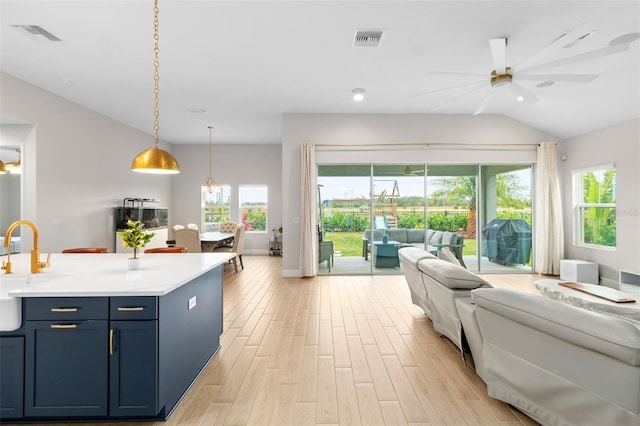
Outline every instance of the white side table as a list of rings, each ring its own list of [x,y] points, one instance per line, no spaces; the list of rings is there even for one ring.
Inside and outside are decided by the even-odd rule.
[[[582,283],[595,284],[599,284],[598,264],[591,262],[580,260],[572,260],[564,259],[560,261],[560,279],[566,281],[572,281]]]

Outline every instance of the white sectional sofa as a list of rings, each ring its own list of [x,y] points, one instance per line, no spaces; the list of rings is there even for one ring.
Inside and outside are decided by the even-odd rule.
[[[399,250],[398,254],[403,271],[411,292],[413,303],[422,308],[426,315],[431,319],[435,330],[448,338],[463,351],[462,325],[457,311],[455,299],[460,298],[470,298],[470,293],[472,289],[483,287],[492,287],[484,279],[456,264],[437,258],[424,250],[413,247],[404,247]]]
[[[479,289],[472,291],[472,300],[475,304],[475,317],[482,342],[482,352],[478,353],[472,349],[473,358],[482,358],[480,376],[487,385],[489,395],[513,405],[543,425],[640,425],[640,323],[613,315],[572,306],[542,296],[505,289]],[[476,324],[466,324],[468,317],[463,316],[464,330],[474,328]]]
[[[569,305],[544,296],[512,290],[493,288],[483,279],[459,266],[438,259],[423,250],[407,246],[399,251],[400,261],[410,290],[413,303],[421,307],[432,320],[434,329],[451,340],[461,349],[468,347],[471,351],[477,373],[487,385],[488,395],[512,405],[543,425],[640,425],[640,322],[616,315]]]

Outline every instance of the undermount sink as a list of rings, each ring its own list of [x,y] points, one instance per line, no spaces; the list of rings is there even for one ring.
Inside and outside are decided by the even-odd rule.
[[[13,331],[19,329],[22,323],[22,304],[21,298],[9,296],[8,292],[22,288],[36,282],[45,280],[46,278],[30,274],[10,275],[4,274],[0,276],[0,331]]]

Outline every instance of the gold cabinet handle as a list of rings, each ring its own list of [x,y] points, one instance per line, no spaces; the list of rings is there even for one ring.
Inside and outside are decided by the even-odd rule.
[[[144,309],[144,307],[118,307],[118,311],[132,312],[133,311],[143,311]]]
[[[114,329],[110,329],[109,338],[109,355],[112,356],[113,354],[113,345]]]
[[[73,329],[77,328],[77,325],[75,324],[52,324],[51,323],[50,328],[55,329]]]
[[[51,312],[62,313],[78,312],[78,308],[51,308]]]

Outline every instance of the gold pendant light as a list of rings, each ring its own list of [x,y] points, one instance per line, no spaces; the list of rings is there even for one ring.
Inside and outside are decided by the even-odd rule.
[[[5,174],[7,173],[6,170],[4,163],[0,160],[0,174]]]
[[[210,193],[217,192],[219,188],[212,177],[212,131],[213,127],[208,125],[209,131],[209,170],[209,176],[206,182],[203,186],[203,190],[204,190]]]
[[[158,98],[159,88],[159,74],[158,70],[159,66],[158,55],[159,51],[158,44],[159,37],[158,30],[158,0],[154,0],[154,5],[154,143],[155,147],[142,152],[135,157],[132,164],[132,170],[136,172],[155,174],[175,174],[180,172],[179,166],[177,160],[168,152],[158,148],[158,140],[159,126],[158,122],[159,112],[159,103]]]

